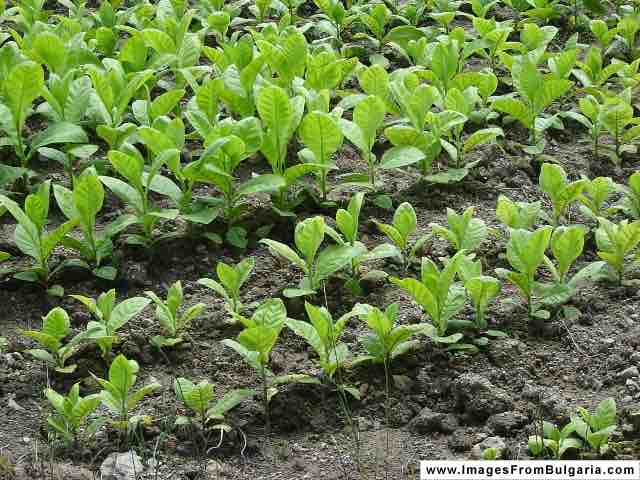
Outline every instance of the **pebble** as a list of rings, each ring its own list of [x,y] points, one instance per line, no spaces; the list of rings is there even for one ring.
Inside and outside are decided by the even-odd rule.
[[[505,442],[503,438],[495,436],[491,437],[488,437],[481,442],[473,446],[471,453],[472,458],[477,459],[481,459],[483,451],[489,448],[494,448],[497,452],[497,459],[501,459],[506,447]]]
[[[640,372],[637,366],[631,366],[622,371],[618,373],[617,377],[624,379],[628,379],[638,377],[640,376]]]

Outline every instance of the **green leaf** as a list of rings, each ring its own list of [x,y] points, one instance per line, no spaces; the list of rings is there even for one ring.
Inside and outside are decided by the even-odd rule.
[[[238,188],[237,193],[239,195],[248,195],[263,192],[275,192],[287,186],[283,177],[279,175],[269,174],[261,174],[263,175],[256,176],[245,182]]]
[[[308,114],[304,117],[300,125],[299,130],[300,139],[313,153],[317,162],[323,164],[328,164],[331,155],[335,153],[341,146],[343,138],[334,116],[316,111]]]
[[[51,124],[47,129],[37,134],[31,139],[31,149],[34,151],[44,146],[55,144],[80,143],[84,143],[88,142],[88,138],[83,129],[79,126],[71,123],[63,122]]]
[[[408,146],[397,146],[387,150],[386,150],[382,157],[380,164],[380,169],[388,169],[399,168],[417,163],[424,159],[425,157],[424,153],[416,147]]]
[[[27,114],[28,109],[30,109],[34,100],[40,96],[44,85],[44,72],[40,65],[31,61],[27,61],[19,63],[11,69],[5,81],[5,85],[11,86],[5,89],[6,101],[13,115],[15,123],[15,127],[18,132],[22,130]]]

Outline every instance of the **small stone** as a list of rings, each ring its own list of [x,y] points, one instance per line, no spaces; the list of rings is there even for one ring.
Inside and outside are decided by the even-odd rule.
[[[104,460],[100,468],[101,480],[136,480],[141,473],[143,473],[144,469],[142,462],[138,454],[133,451],[119,453],[112,453]]]
[[[629,359],[631,362],[637,364],[635,365],[640,365],[640,352],[636,352],[632,354]]]
[[[207,474],[213,478],[217,478],[223,471],[223,466],[221,463],[214,460],[210,460],[207,465],[206,470]]]
[[[600,341],[601,344],[600,351],[605,351],[615,345],[615,339],[611,338],[605,338]]]
[[[631,366],[622,371],[618,373],[617,377],[624,379],[628,379],[638,377],[640,376],[640,372],[637,366]]]
[[[14,369],[19,366],[23,363],[23,356],[18,352],[13,352],[5,355],[4,359],[6,364],[8,368]]]
[[[477,419],[484,420],[493,414],[507,411],[513,408],[513,401],[507,392],[501,388],[494,385],[485,377],[475,374],[464,374],[457,379],[453,386],[453,392],[456,402],[457,407],[464,411],[473,419]]]
[[[487,420],[487,425],[493,433],[507,436],[522,428],[528,421],[528,419],[525,415],[515,412],[503,412],[492,416]]]
[[[628,404],[633,402],[633,397],[629,395],[627,395],[621,399],[621,403],[624,404]]]
[[[409,377],[405,375],[392,375],[393,384],[398,390],[405,393],[409,393],[412,389],[415,382]]]
[[[9,398],[9,399],[7,403],[8,407],[16,411],[22,412],[26,411],[26,409],[17,403],[15,401],[13,398]]]
[[[630,378],[629,377],[626,381],[625,385],[628,392],[632,394],[636,393],[640,390],[640,386],[634,381]]]
[[[420,434],[433,433],[431,432],[452,433],[458,426],[458,422],[455,415],[436,412],[427,407],[426,407],[421,410],[419,414],[410,421],[407,428],[412,432]]]
[[[483,451],[489,448],[494,448],[497,452],[497,459],[501,459],[506,447],[505,441],[500,437],[493,436],[495,437],[488,437],[481,442],[473,446],[471,453],[472,458],[477,459],[481,459]]]
[[[635,323],[631,318],[625,317],[626,318],[621,318],[618,323],[619,323],[620,327],[626,330],[627,330],[633,327]]]

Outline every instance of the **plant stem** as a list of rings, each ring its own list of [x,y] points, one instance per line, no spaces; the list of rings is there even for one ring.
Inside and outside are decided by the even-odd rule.
[[[266,440],[270,432],[271,427],[270,422],[269,405],[267,384],[266,369],[263,364],[261,370],[263,393],[263,406],[265,418],[265,435],[264,440],[266,446]]]
[[[388,478],[388,469],[387,460],[389,455],[390,447],[390,438],[389,434],[390,424],[390,396],[389,361],[388,354],[386,354],[384,361],[385,387],[385,422],[386,430],[385,434],[386,440],[386,445],[385,466],[385,478]]]

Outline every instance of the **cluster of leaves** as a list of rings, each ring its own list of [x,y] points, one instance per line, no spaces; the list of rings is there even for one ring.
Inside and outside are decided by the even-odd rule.
[[[613,398],[608,398],[599,403],[594,412],[590,412],[583,407],[578,407],[578,415],[572,416],[570,422],[561,428],[547,421],[543,421],[543,430],[540,435],[529,436],[528,445],[529,450],[534,457],[547,457],[560,460],[569,450],[590,450],[599,455],[605,455],[611,447],[609,442],[612,434],[617,427],[617,413],[616,404]]]

